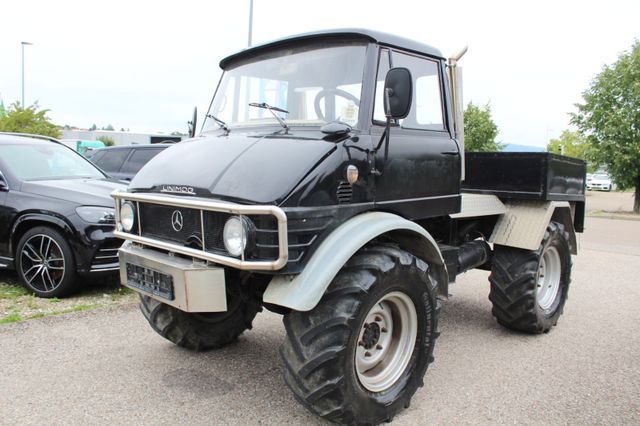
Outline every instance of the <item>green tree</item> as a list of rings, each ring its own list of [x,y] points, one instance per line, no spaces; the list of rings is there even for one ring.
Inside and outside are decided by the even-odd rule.
[[[491,111],[488,103],[482,107],[477,106],[470,102],[464,112],[464,139],[466,151],[501,151],[503,147],[500,143],[496,142],[496,137],[498,133],[498,128],[491,116]]]
[[[97,130],[97,127],[94,123],[89,129],[89,131],[93,131]]]
[[[609,173],[620,189],[635,188],[634,213],[640,213],[640,41],[636,40],[629,51],[621,53],[613,65],[605,65],[602,70],[592,81],[589,88],[582,93],[584,103],[576,104],[578,112],[571,114],[571,120],[587,138],[592,149],[591,156],[599,162],[605,165]]]
[[[104,143],[106,147],[113,146],[115,145],[115,141],[111,138],[107,136],[100,136],[96,138],[96,139],[103,142]]]
[[[590,145],[586,137],[585,137],[579,132],[566,130],[561,133],[559,138],[555,139],[551,139],[547,147],[548,152],[559,154],[584,160],[588,162],[588,168],[590,172],[596,171],[599,165],[597,162],[592,161]]]
[[[25,133],[49,136],[57,138],[61,135],[58,127],[50,121],[46,114],[50,111],[47,109],[40,109],[37,103],[25,108],[21,106],[18,101],[10,105],[4,116],[0,117],[0,131]]]

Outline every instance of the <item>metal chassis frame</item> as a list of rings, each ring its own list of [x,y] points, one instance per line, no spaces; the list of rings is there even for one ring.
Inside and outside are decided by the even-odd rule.
[[[233,203],[196,198],[187,198],[183,196],[177,196],[150,194],[122,192],[117,190],[110,195],[115,199],[115,211],[116,229],[113,234],[122,239],[176,253],[182,254],[203,260],[243,270],[259,270],[270,271],[280,269],[286,265],[288,258],[287,217],[283,210],[276,206],[268,206],[242,205]],[[171,243],[140,236],[140,225],[138,229],[138,234],[123,232],[120,220],[120,209],[123,201],[135,202],[137,211],[140,202],[169,206],[191,208],[200,210],[202,216],[202,210],[227,213],[241,216],[250,214],[259,215],[271,215],[276,218],[278,225],[278,258],[273,261],[248,261],[244,259],[244,253],[239,259],[220,255],[201,250],[191,248]],[[138,214],[138,225],[140,224],[140,219]]]

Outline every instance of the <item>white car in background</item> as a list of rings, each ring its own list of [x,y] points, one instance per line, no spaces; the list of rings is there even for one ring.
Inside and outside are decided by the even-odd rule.
[[[609,191],[614,188],[614,184],[608,174],[604,173],[596,173],[587,178],[587,181],[586,185],[588,190],[596,190]]]

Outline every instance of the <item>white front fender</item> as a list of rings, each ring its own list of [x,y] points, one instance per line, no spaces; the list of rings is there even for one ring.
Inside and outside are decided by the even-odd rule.
[[[352,218],[335,229],[320,245],[299,275],[279,275],[274,277],[268,286],[263,296],[263,302],[270,304],[277,305],[300,311],[308,311],[314,308],[321,299],[330,283],[347,261],[361,248],[373,239],[383,234],[398,233],[403,235],[402,241],[418,241],[413,248],[402,247],[432,265],[438,266],[438,281],[445,281],[437,284],[447,286],[446,268],[442,256],[434,239],[425,229],[415,223],[393,214],[381,212],[368,212]],[[407,234],[413,234],[415,237],[407,238]]]

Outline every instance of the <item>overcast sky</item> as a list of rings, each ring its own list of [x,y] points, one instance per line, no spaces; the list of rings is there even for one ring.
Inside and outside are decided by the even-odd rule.
[[[111,125],[133,131],[185,131],[194,106],[198,105],[200,121],[209,104],[220,75],[219,59],[247,46],[249,0],[199,2],[190,0],[178,1],[54,1],[6,0],[0,9],[0,94],[6,106],[21,98],[21,40],[35,43],[25,48],[25,104],[38,101],[56,124],[82,127]],[[568,127],[568,114],[604,64],[613,62],[640,37],[640,0],[625,1],[430,1],[254,0],[253,44],[258,44],[289,35],[327,28],[364,27],[408,37],[437,47],[447,56],[467,44],[470,52],[463,58],[465,103],[490,104],[501,142],[541,146]]]

